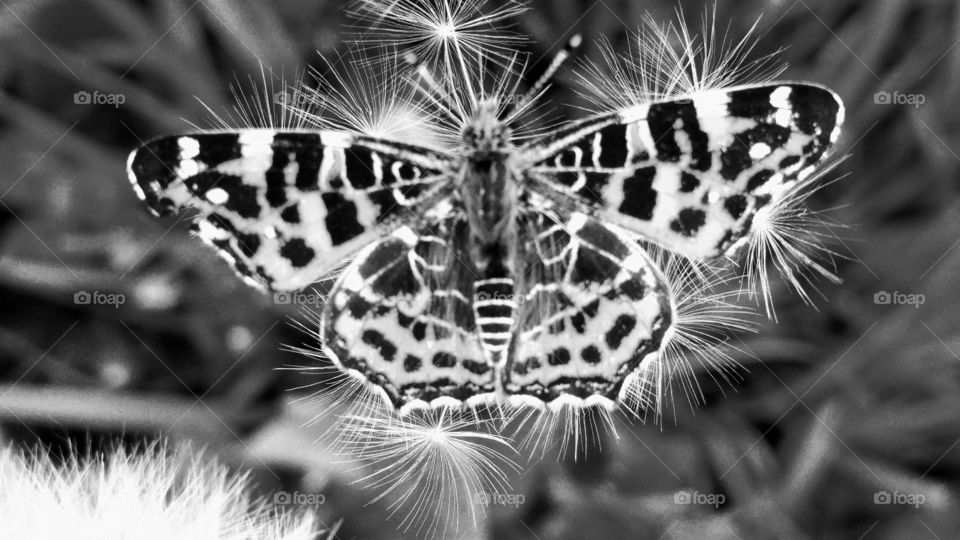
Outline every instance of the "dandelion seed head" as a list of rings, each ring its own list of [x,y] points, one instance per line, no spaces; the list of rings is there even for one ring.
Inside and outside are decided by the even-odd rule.
[[[327,68],[324,72],[312,69],[309,81],[300,86],[294,95],[293,114],[302,118],[304,123],[316,125],[324,129],[340,130],[396,140],[416,140],[420,146],[447,147],[454,136],[440,126],[437,114],[427,97],[421,94],[404,61],[396,51],[382,52],[380,64],[374,65],[364,61],[367,52],[354,50],[341,56],[326,60]]]
[[[477,524],[485,509],[477,503],[480,493],[503,493],[508,491],[508,474],[517,470],[511,441],[500,434],[501,412],[498,407],[454,408],[448,406],[412,408],[403,414],[399,413],[381,388],[368,382],[361,376],[344,370],[323,346],[308,345],[287,348],[316,361],[314,365],[297,369],[323,379],[322,383],[314,383],[301,387],[317,390],[308,398],[318,405],[317,423],[334,415],[337,419],[321,440],[354,465],[358,478],[355,483],[371,493],[370,503],[383,502],[402,531],[413,530],[425,536],[440,536],[460,529],[464,523]],[[318,313],[306,312],[308,320],[297,325],[313,343],[317,341]]]
[[[762,303],[769,318],[777,320],[773,300],[771,265],[775,268],[789,289],[797,293],[804,302],[814,306],[809,291],[817,291],[818,278],[822,278],[834,284],[841,283],[834,266],[834,261],[844,256],[832,247],[839,240],[833,231],[841,225],[829,219],[828,211],[811,210],[808,206],[809,198],[835,181],[825,179],[843,159],[825,166],[814,175],[779,186],[779,191],[768,205],[758,210],[754,217],[750,234],[733,251],[745,250],[745,265],[746,287],[748,294]]]
[[[709,90],[739,85],[770,81],[783,72],[786,66],[777,60],[778,52],[751,59],[757,40],[758,19],[739,41],[730,37],[730,28],[722,29],[717,28],[716,4],[712,10],[704,11],[700,33],[692,33],[682,12],[678,9],[676,22],[661,23],[651,15],[646,15],[639,30],[630,37],[626,50],[620,50],[607,40],[602,40],[599,45],[599,61],[583,63],[578,74],[581,84],[580,93],[595,103],[598,112],[627,108],[641,103],[694,96]]]
[[[509,20],[523,13],[527,8],[523,3],[511,0],[490,9],[488,0],[359,0],[351,11],[353,16],[369,24],[356,40],[362,45],[389,46],[412,52],[420,59],[432,65],[443,64],[445,73],[458,72],[466,65],[479,65],[482,59],[489,59],[503,66],[515,53],[515,48],[525,40],[521,36],[511,31]]]
[[[735,303],[740,290],[730,286],[736,277],[723,270],[692,261],[653,246],[646,246],[652,258],[663,271],[672,310],[672,321],[663,336],[659,350],[646,356],[635,371],[625,379],[619,397],[625,412],[644,419],[648,413],[653,413],[655,423],[661,421],[665,411],[676,406],[675,390],[678,386],[690,407],[696,407],[703,399],[703,393],[697,378],[698,373],[704,372],[721,387],[732,386],[738,376],[739,366],[726,349],[730,347],[727,341],[731,333],[754,331],[756,326],[752,310]]]
[[[201,100],[201,104],[206,110],[209,116],[205,126],[194,126],[198,129],[207,128],[229,130],[256,128],[287,130],[296,130],[318,128],[306,117],[297,113],[292,103],[299,87],[301,74],[295,74],[289,79],[282,73],[276,73],[261,65],[259,77],[249,76],[243,81],[236,77],[228,87],[234,102],[230,109],[222,111],[216,110]]]
[[[508,490],[508,473],[517,470],[511,445],[498,433],[498,423],[473,410],[419,409],[405,416],[387,415],[346,415],[340,426],[339,451],[357,461],[361,476],[356,483],[377,494],[370,502],[387,501],[392,517],[398,518],[400,528],[433,536],[449,530],[460,530],[461,518],[466,516],[474,526],[485,509],[476,503],[481,493],[502,493]]]

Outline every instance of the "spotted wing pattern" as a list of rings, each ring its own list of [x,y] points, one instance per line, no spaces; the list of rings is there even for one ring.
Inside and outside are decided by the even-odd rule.
[[[443,219],[427,216],[426,224],[415,229],[405,226],[361,252],[340,277],[325,306],[321,324],[323,338],[332,355],[342,366],[383,389],[396,408],[421,406],[441,398],[465,401],[495,392],[494,370],[486,360],[483,345],[475,326],[471,303],[476,276],[458,252],[467,240],[467,222],[461,213]]]
[[[595,395],[615,399],[624,377],[639,364],[645,355],[658,349],[666,329],[672,321],[670,303],[664,278],[645,252],[622,232],[579,213],[561,217],[545,212],[530,212],[525,216],[521,235],[529,247],[522,257],[517,288],[519,303],[513,350],[504,373],[504,388],[507,393],[532,396],[546,402],[567,397],[585,399]]]
[[[691,258],[719,257],[749,231],[754,213],[778,195],[785,185],[811,173],[837,139],[844,112],[839,97],[825,88],[809,84],[773,83],[765,85],[706,91],[690,99],[645,104],[562,128],[546,141],[526,149],[528,159],[535,164],[528,172],[532,189],[559,200],[568,200],[605,222],[618,224],[671,250]]]
[[[428,150],[335,132],[281,132],[260,129],[237,132],[207,133],[161,138],[147,143],[129,156],[128,173],[134,189],[155,214],[167,214],[189,206],[199,210],[199,218],[193,226],[203,240],[215,247],[249,284],[274,290],[295,290],[307,286],[339,266],[346,257],[397,227],[406,208],[443,191],[443,157]]]

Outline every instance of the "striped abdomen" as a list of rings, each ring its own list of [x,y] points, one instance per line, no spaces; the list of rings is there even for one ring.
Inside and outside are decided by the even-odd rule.
[[[496,365],[503,362],[509,347],[514,327],[517,304],[514,291],[514,281],[510,278],[493,278],[474,281],[473,308],[477,331],[489,360]]]

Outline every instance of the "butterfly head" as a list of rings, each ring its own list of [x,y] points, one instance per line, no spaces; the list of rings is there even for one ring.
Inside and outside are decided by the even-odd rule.
[[[496,157],[504,157],[510,150],[512,133],[507,124],[500,119],[498,114],[499,106],[498,102],[494,100],[485,100],[480,102],[471,121],[467,123],[462,132],[462,139],[466,153],[473,160],[486,160]]]

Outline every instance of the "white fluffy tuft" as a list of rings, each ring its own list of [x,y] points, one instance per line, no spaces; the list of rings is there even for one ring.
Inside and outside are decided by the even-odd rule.
[[[364,476],[356,482],[378,494],[371,502],[386,500],[403,530],[414,530],[427,536],[445,535],[451,531],[460,531],[461,517],[468,517],[475,526],[479,514],[484,514],[483,495],[495,493],[507,493],[509,484],[506,472],[517,468],[511,457],[514,452],[508,442],[499,435],[496,422],[472,410],[455,411],[442,407],[438,409],[420,409],[402,417],[394,415],[359,415],[345,417],[339,440],[342,451],[360,462]]]
[[[525,40],[521,36],[510,31],[510,20],[528,9],[523,3],[511,0],[487,10],[488,0],[359,0],[352,14],[369,25],[357,40],[362,44],[384,45],[412,52],[421,60],[431,65],[443,65],[455,72],[469,69],[469,65],[479,65],[485,60],[492,60],[504,67],[510,64],[517,46]]]
[[[733,333],[755,330],[754,313],[748,308],[734,303],[740,290],[727,286],[733,278],[719,269],[709,267],[654,247],[648,247],[653,259],[662,270],[670,288],[669,293],[674,317],[658,352],[647,356],[625,382],[619,397],[627,412],[643,419],[647,413],[653,413],[655,421],[660,421],[666,409],[675,407],[677,387],[683,391],[685,401],[693,408],[703,400],[703,392],[697,378],[698,374],[704,372],[722,387],[726,385],[732,386],[737,377],[738,365],[726,350],[728,336]]]
[[[581,93],[597,105],[598,112],[622,109],[647,102],[693,96],[708,90],[743,84],[765,82],[773,79],[784,71],[786,66],[776,60],[777,53],[750,59],[755,47],[759,18],[740,40],[731,40],[729,28],[717,29],[716,5],[712,11],[705,11],[699,34],[691,32],[681,11],[677,10],[677,21],[663,24],[648,14],[638,32],[633,34],[625,51],[616,50],[609,41],[600,41],[601,60],[597,63],[585,63],[579,75],[582,87]]]
[[[843,256],[829,246],[838,239],[832,231],[840,225],[833,222],[827,216],[828,211],[812,210],[806,205],[814,194],[839,179],[823,180],[841,161],[836,161],[818,170],[815,174],[782,187],[783,191],[775,196],[769,204],[758,211],[754,217],[750,233],[746,240],[745,270],[747,290],[750,295],[762,301],[768,317],[776,321],[769,264],[774,266],[787,286],[794,291],[809,305],[814,306],[808,290],[816,290],[818,278],[823,278],[834,284],[842,283],[833,266],[834,260]]]
[[[171,450],[162,445],[150,445],[132,452],[120,449],[84,457],[68,456],[63,463],[56,462],[43,452],[27,453],[7,448],[0,450],[0,538],[50,538],[93,539],[116,538],[159,539],[181,538],[231,540],[277,539],[294,540],[319,538],[313,519],[309,514],[285,514],[251,498],[248,476],[230,474],[226,468],[184,446]]]

